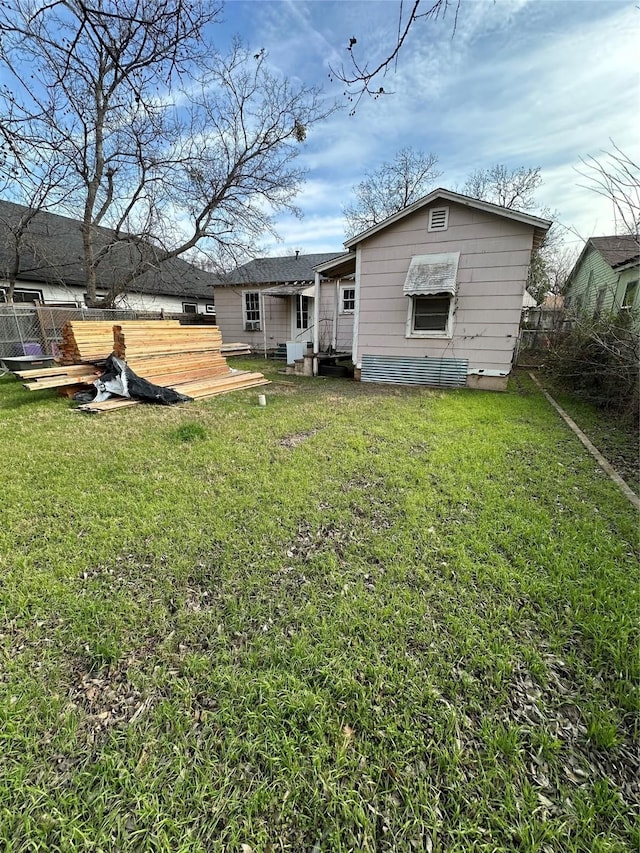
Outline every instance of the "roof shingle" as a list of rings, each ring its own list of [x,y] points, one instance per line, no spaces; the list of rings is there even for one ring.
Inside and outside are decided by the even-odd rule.
[[[197,267],[180,258],[164,259],[162,250],[148,243],[124,241],[113,243],[112,232],[101,228],[97,230],[96,248],[110,247],[106,259],[97,267],[98,289],[106,289],[115,284],[142,260],[146,270],[127,285],[127,291],[163,295],[182,295],[212,299],[216,276]],[[79,220],[39,210],[30,222],[21,247],[19,281],[42,282],[84,287],[86,283],[82,238]],[[14,245],[8,229],[16,226],[27,207],[0,199],[0,274],[4,274],[11,264]]]
[[[294,282],[313,282],[315,276],[313,266],[333,259],[344,252],[337,251],[330,253],[321,253],[275,257],[258,258],[251,261],[226,274],[220,281],[221,285],[231,286],[243,284],[270,284]]]
[[[615,236],[591,237],[590,241],[604,259],[612,268],[624,264],[628,263],[640,257],[640,245],[637,238],[632,235],[613,235]]]

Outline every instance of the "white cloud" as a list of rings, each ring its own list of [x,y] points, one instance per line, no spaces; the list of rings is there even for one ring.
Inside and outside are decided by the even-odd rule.
[[[283,246],[299,248],[302,253],[325,252],[335,252],[339,254],[343,250],[344,232],[344,221],[342,216],[310,216],[300,220],[289,218],[280,220],[276,226],[281,239],[279,243],[271,242],[265,247],[268,254],[281,255]]]
[[[387,112],[387,122],[418,147],[421,136],[413,130],[422,105],[425,117],[422,147],[440,154],[447,184],[462,183],[471,170],[498,162],[542,167],[545,184],[540,195],[541,204],[561,211],[562,219],[586,236],[614,230],[611,204],[578,185],[582,182],[575,170],[581,158],[610,148],[610,137],[631,153],[640,145],[640,117],[637,74],[628,60],[637,53],[640,16],[635,8],[619,4],[579,27],[553,18],[554,11],[548,3],[544,8],[547,17],[541,21],[541,5],[514,4],[501,22],[483,21],[477,11],[486,9],[486,4],[472,5],[472,19],[466,19],[464,36],[442,46],[440,67],[431,47],[425,46],[403,75],[406,79],[405,92]],[[526,33],[528,24],[537,26],[541,36],[536,40]],[[430,89],[419,88],[422,77],[436,79]],[[572,10],[556,4],[558,14]]]
[[[544,180],[539,196],[540,204],[560,211],[562,221],[584,236],[613,231],[611,205],[579,184],[584,183],[575,170],[582,158],[610,148],[610,138],[632,155],[640,144],[639,78],[634,64],[639,41],[640,13],[631,2],[504,0],[500,2],[462,2],[455,34],[451,38],[452,20],[416,23],[399,58],[397,69],[380,82],[396,94],[375,100],[364,98],[352,118],[346,109],[312,129],[299,161],[309,170],[308,182],[297,201],[307,216],[302,221],[281,219],[278,228],[287,244],[304,246],[305,251],[334,249],[343,239],[342,207],[350,201],[350,190],[362,177],[407,145],[439,155],[443,185],[460,188],[471,171],[501,162],[511,166],[541,166]],[[330,96],[341,98],[343,88],[328,81],[327,67],[341,63],[349,35],[358,37],[357,49],[374,62],[396,35],[398,3],[287,1],[230,5],[249,10],[253,24],[252,43],[266,47],[282,73],[322,85]]]

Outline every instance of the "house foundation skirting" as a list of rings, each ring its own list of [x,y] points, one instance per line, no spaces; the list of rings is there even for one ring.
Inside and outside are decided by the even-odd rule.
[[[480,390],[499,391],[507,391],[508,375],[500,376],[469,374],[467,377],[467,387]]]
[[[362,357],[360,376],[361,381],[405,385],[420,385],[449,388],[464,387],[467,381],[468,359],[418,357],[366,355]]]

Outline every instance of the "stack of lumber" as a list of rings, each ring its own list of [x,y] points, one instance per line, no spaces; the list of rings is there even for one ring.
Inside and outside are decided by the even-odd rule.
[[[114,350],[114,321],[102,321],[76,320],[65,323],[62,332],[62,338],[59,348],[59,362],[64,365],[72,365],[87,362],[93,362],[107,358]],[[133,333],[137,330],[151,329],[158,327],[165,329],[170,328],[180,328],[179,320],[153,320],[151,321],[119,321],[118,326],[123,333],[129,331]]]
[[[134,371],[133,361],[143,356],[148,357],[175,354],[220,351],[222,344],[221,334],[217,326],[178,325],[177,327],[155,325],[154,321],[148,321],[143,328],[138,324],[134,327],[128,327],[123,323],[113,326],[112,349],[117,358],[126,360]]]
[[[221,351],[223,355],[227,357],[236,356],[251,356],[251,349],[249,345],[245,343],[237,342],[235,343],[222,344]]]
[[[115,325],[110,321],[70,321],[64,326],[61,350],[61,365],[49,368],[17,372],[28,390],[55,388],[71,397],[77,390],[90,386],[98,377],[100,372],[93,362],[104,360],[112,353],[126,362],[130,369],[139,376],[157,385],[171,388],[192,398],[202,398],[269,383],[261,373],[229,369],[223,354],[223,345],[219,329],[211,326],[181,326],[178,321],[121,321]],[[111,398],[99,403],[88,402],[80,406],[80,410],[88,412],[102,412],[135,405],[140,401],[126,398]]]

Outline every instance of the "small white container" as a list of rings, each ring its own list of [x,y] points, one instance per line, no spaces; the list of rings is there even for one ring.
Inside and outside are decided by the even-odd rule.
[[[258,405],[262,407],[266,407],[266,397],[264,394],[260,394],[259,396],[258,394]]]

